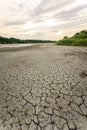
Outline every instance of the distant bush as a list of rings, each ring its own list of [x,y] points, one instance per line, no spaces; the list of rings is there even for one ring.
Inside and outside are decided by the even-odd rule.
[[[61,40],[57,41],[56,44],[59,45],[65,45],[78,46],[87,46],[87,31],[85,30],[81,31],[80,33],[76,33],[73,37],[69,38],[66,36]]]

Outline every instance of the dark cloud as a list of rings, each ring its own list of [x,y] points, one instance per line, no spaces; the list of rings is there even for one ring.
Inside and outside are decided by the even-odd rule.
[[[59,12],[55,15],[54,14],[54,18],[65,20],[72,20],[76,18],[80,17],[79,14],[81,12],[85,9],[87,9],[87,5],[79,5],[81,6],[74,7],[68,10],[64,10]]]
[[[3,25],[10,26],[17,26],[22,25],[26,23],[25,21],[10,21],[12,22],[7,22]]]
[[[38,36],[42,36],[42,33],[41,32],[37,32],[36,35]]]

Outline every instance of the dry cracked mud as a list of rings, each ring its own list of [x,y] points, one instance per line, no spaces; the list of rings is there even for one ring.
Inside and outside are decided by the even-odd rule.
[[[70,47],[58,46],[50,44],[44,45],[38,45],[32,48],[28,49],[20,49],[13,51],[4,51],[0,52],[0,130],[87,130],[87,47]]]

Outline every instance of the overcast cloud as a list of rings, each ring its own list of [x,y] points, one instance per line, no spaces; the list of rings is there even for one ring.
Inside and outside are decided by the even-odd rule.
[[[48,39],[55,40],[63,38],[65,35],[70,36],[71,36],[75,33],[81,30],[87,29],[87,0],[85,0],[83,3],[83,0],[60,0],[62,1],[54,0],[32,0],[34,1],[28,0],[4,0],[2,1],[0,0],[0,36],[13,37],[25,39]]]

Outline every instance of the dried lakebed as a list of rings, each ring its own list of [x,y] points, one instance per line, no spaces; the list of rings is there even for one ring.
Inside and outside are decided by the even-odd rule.
[[[17,51],[10,51],[8,50],[0,52],[0,130],[87,130],[87,47],[68,47],[52,45],[45,44],[31,47],[29,50],[24,48],[20,49]]]

